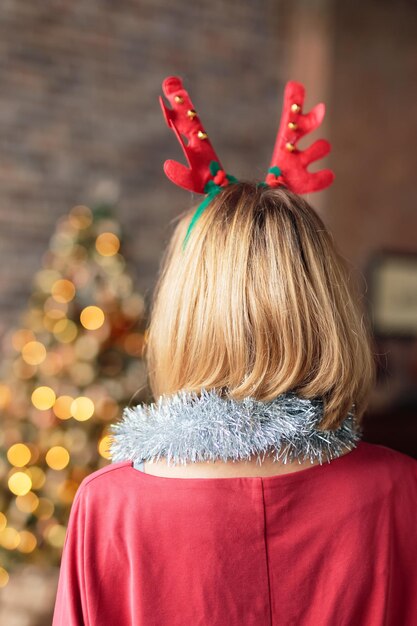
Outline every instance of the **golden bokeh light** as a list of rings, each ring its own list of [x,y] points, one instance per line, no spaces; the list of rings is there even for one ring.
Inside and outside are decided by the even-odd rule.
[[[111,459],[110,453],[109,451],[109,447],[112,440],[110,435],[104,435],[106,436],[102,437],[98,444],[98,451],[101,456],[106,459]]]
[[[103,256],[114,256],[118,251],[120,247],[120,241],[118,237],[114,233],[108,232],[103,232],[97,237],[95,245],[98,252]]]
[[[23,553],[30,553],[35,549],[37,544],[37,540],[34,534],[27,530],[23,530],[19,532],[20,537],[20,541],[18,546],[18,550]]]
[[[21,496],[27,494],[31,490],[32,486],[32,482],[30,476],[26,473],[21,471],[17,471],[10,476],[8,482],[8,486],[10,491],[16,495]]]
[[[0,409],[5,409],[10,403],[12,398],[12,394],[10,389],[8,385],[1,383],[0,384]]]
[[[45,537],[48,542],[54,547],[60,549],[63,547],[65,541],[66,531],[66,527],[62,525],[58,524],[53,525],[49,526],[45,533]]]
[[[28,446],[22,443],[16,443],[9,448],[7,452],[7,457],[10,464],[18,467],[22,467],[28,464],[31,458],[31,452]]]
[[[51,408],[54,404],[56,400],[56,395],[52,388],[45,386],[40,386],[34,390],[31,397],[32,403],[37,409],[42,410],[47,410]]]
[[[61,446],[53,446],[47,451],[45,458],[46,462],[51,469],[57,470],[61,470],[65,468],[68,464],[70,460],[70,456],[68,450]]]
[[[30,341],[23,346],[22,351],[22,357],[25,362],[31,365],[37,365],[41,363],[45,360],[47,352],[45,346],[41,342],[37,341]]]
[[[80,317],[81,325],[82,323],[83,327],[89,330],[95,330],[99,328],[103,325],[105,318],[104,313],[102,309],[94,305],[85,307],[81,312]]]
[[[16,496],[16,506],[21,512],[28,513],[33,513],[37,508],[39,503],[39,499],[37,495],[31,491],[26,494],[22,496]],[[0,528],[1,531],[1,525]]]
[[[71,405],[74,399],[72,396],[62,395],[57,398],[55,403],[53,407],[53,412],[59,419],[64,420],[70,419],[72,416],[71,409]]]
[[[9,580],[9,575],[7,571],[2,567],[0,565],[0,588],[4,587],[8,584]]]
[[[63,318],[55,323],[53,327],[53,333],[58,341],[65,343],[71,343],[76,337],[78,333],[78,330],[76,325],[73,321],[66,318]]]
[[[85,421],[91,418],[94,413],[95,408],[93,401],[89,398],[85,396],[79,396],[72,401],[71,408],[71,412],[74,418],[78,421]]]
[[[2,512],[0,512],[0,531],[2,531],[7,525],[7,519],[4,513]]]
[[[51,292],[52,297],[59,303],[65,303],[70,302],[74,298],[75,294],[75,286],[70,280],[66,279],[59,279],[52,285]]]
[[[17,548],[20,542],[20,534],[15,528],[11,527],[5,527],[0,533],[0,545],[9,550],[13,550]]]

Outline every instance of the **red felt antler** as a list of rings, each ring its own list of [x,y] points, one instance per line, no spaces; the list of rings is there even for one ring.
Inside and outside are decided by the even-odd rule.
[[[171,110],[166,107],[161,96],[160,102],[167,124],[175,133],[187,159],[189,167],[173,160],[167,160],[164,164],[164,170],[169,179],[177,185],[191,191],[203,194],[208,181],[212,180],[221,185],[227,183],[223,169],[194,108],[190,98],[183,86],[180,77],[167,77],[163,82],[163,92],[173,108]],[[210,165],[214,160],[218,165],[218,172],[215,176],[210,170]],[[184,143],[182,136],[187,137],[188,143]]]
[[[308,148],[304,150],[297,149],[296,144],[299,139],[319,126],[325,116],[325,105],[321,103],[317,105],[307,114],[301,113],[305,95],[304,85],[294,81],[289,81],[286,86],[284,93],[284,102],[280,125],[273,153],[270,169],[265,181],[270,186],[284,185],[296,193],[301,194],[323,189],[331,184],[335,177],[333,172],[327,169],[312,173],[306,170],[309,164],[325,156],[330,152],[331,146],[329,142],[323,139],[317,140]]]

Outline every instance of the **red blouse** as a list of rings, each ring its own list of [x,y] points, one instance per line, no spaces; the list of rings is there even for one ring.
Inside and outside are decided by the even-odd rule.
[[[73,503],[63,552],[52,626],[417,626],[417,460],[386,447],[361,441],[354,450],[334,461],[289,474],[264,477],[190,478],[158,477],[135,470],[130,461],[111,464],[83,479]]]

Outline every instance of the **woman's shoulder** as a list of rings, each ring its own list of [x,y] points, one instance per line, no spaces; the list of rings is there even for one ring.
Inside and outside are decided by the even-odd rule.
[[[391,466],[397,466],[403,468],[407,467],[412,471],[417,471],[417,459],[395,449],[382,444],[373,443],[365,441],[361,441],[359,445],[362,450],[364,458],[368,458],[369,461],[375,463],[389,464]]]
[[[132,462],[128,460],[129,461],[122,461],[109,464],[87,475],[81,482],[78,488],[77,492],[78,496],[81,492],[101,493],[100,492],[108,493],[109,488],[115,488],[116,491],[125,484],[131,474]]]
[[[386,485],[391,484],[399,485],[400,483],[406,486],[412,484],[417,488],[417,459],[397,450],[384,445],[363,441],[361,441],[358,446],[359,453],[356,457],[358,469],[363,481],[367,479],[385,483]]]

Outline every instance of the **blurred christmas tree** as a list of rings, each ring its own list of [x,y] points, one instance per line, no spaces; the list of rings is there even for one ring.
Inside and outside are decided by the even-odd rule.
[[[92,210],[85,206],[77,206],[58,222],[56,231],[42,260],[42,268],[35,274],[29,307],[18,326],[3,337],[0,390],[0,586],[6,586],[14,564],[29,562],[38,564],[59,565],[70,508],[77,488],[84,477],[109,463],[109,424],[117,420],[124,405],[150,400],[143,354],[146,331],[144,298],[134,292],[132,279],[126,271],[126,263],[119,250],[122,239],[119,225],[113,216],[110,205],[102,204]]]

